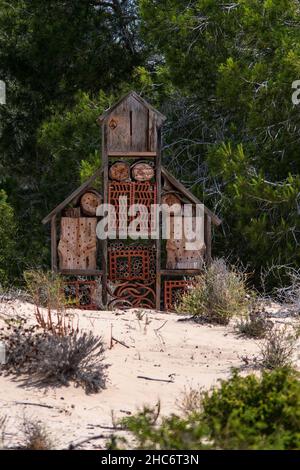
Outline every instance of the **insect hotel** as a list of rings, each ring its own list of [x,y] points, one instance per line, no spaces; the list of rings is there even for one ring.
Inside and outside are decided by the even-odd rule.
[[[97,235],[97,226],[103,214],[99,216],[97,208],[103,204],[110,204],[115,210],[116,217],[109,217],[109,232],[119,233],[117,229],[131,222],[133,218],[127,210],[133,204],[145,207],[150,211],[153,205],[166,204],[177,208],[179,214],[184,204],[197,205],[202,203],[161,165],[162,141],[161,132],[165,117],[142,98],[134,92],[130,92],[98,118],[98,123],[102,130],[102,166],[96,172],[44,218],[43,223],[51,223],[51,262],[53,271],[61,273],[64,279],[66,296],[70,303],[78,308],[92,309],[122,307],[136,307],[172,310],[179,294],[185,290],[194,276],[200,273],[204,262],[209,263],[211,259],[212,224],[218,226],[222,221],[204,205],[204,241],[193,249],[186,249],[186,241],[184,237],[176,238],[175,231],[171,229],[168,240],[162,240],[160,216],[145,217],[139,212],[139,227],[140,237],[119,237],[99,239]],[[120,202],[126,198],[128,207],[124,208]],[[145,237],[154,231],[157,237]]]

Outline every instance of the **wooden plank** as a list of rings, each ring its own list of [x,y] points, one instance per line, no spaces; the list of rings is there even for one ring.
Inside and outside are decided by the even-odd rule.
[[[60,212],[63,209],[77,197],[79,197],[91,184],[95,179],[101,175],[102,171],[103,170],[99,168],[91,177],[73,192],[61,203],[52,210],[42,221],[43,225],[49,222],[53,216]]]
[[[158,127],[157,117],[155,113],[151,110],[149,110],[148,115],[148,146],[147,150],[151,152],[152,151],[156,152],[155,151],[157,146],[157,125]]]
[[[159,222],[158,226],[159,234],[158,238],[156,241],[156,309],[160,311],[161,284],[161,276],[160,272],[161,266],[161,222],[162,216],[159,210]],[[161,203],[161,153],[162,143],[161,128],[157,126],[157,148],[156,171],[157,196],[157,204],[160,205]]]
[[[155,157],[156,155],[156,151],[139,151],[141,152],[131,151],[121,152],[117,151],[113,152],[111,150],[108,154],[109,157],[123,157],[121,156],[128,157],[138,157],[136,158],[145,157]]]
[[[162,167],[161,171],[163,176],[167,178],[172,185],[176,188],[183,194],[192,202],[196,204],[202,204],[200,200],[190,191],[172,175],[163,167]],[[222,222],[220,218],[215,214],[211,211],[205,206],[204,205],[204,210],[207,215],[211,217],[211,219],[215,225],[219,226]]]
[[[130,158],[134,159],[137,158],[142,158],[146,159],[150,158],[152,159],[156,157],[156,152],[109,152],[108,157],[111,158],[116,158],[120,159],[125,158]]]
[[[196,275],[202,273],[203,271],[199,269],[178,269],[174,270],[170,269],[164,269],[160,271],[160,273],[161,275],[178,276],[192,275]]]
[[[108,165],[107,142],[107,125],[105,122],[102,127],[102,162],[103,184],[103,200],[104,204],[108,204]],[[102,300],[103,306],[106,306],[108,302],[107,286],[108,258],[108,243],[107,239],[99,241],[99,248],[101,249],[102,271]]]
[[[130,111],[129,104],[127,100],[125,100],[112,112],[105,126],[106,130],[107,147],[107,151],[126,151],[130,149],[130,133],[131,135],[130,127]]]
[[[130,108],[130,115],[132,119],[131,134],[131,140],[130,147],[132,151],[148,151],[148,110],[146,107],[133,97],[131,97]]]
[[[206,251],[206,262],[209,266],[211,264],[212,258],[212,242],[211,223],[211,217],[205,214],[204,239],[205,237]]]
[[[57,270],[57,232],[56,219],[56,215],[53,215],[51,219],[51,265],[52,271],[56,272]]]
[[[81,269],[67,270],[63,269],[58,271],[60,274],[67,275],[94,276],[99,276],[102,274],[102,270],[79,270]]]

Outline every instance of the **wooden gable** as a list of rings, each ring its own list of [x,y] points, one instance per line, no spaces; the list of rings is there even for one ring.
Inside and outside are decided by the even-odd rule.
[[[134,91],[127,95],[115,105],[105,112],[97,121],[106,124],[106,130],[107,148],[108,154],[115,152],[155,152],[157,148],[157,129],[161,127],[165,117],[146,102],[138,95]]]

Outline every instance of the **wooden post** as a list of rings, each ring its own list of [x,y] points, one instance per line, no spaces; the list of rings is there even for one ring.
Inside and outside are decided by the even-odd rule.
[[[212,242],[211,244],[212,239],[211,226],[211,218],[209,215],[205,215],[205,231],[204,235],[206,247],[206,261],[207,265],[210,265],[212,260],[212,254],[211,250]]]
[[[54,215],[51,219],[51,268],[53,272],[57,272],[58,269],[57,264],[57,232],[56,219],[56,215]]]
[[[158,234],[158,238],[156,241],[156,310],[160,310],[161,285],[161,271],[160,273],[161,267],[161,220],[162,216],[159,211],[158,224],[158,229],[157,227]],[[160,205],[161,203],[161,149],[162,145],[161,130],[160,126],[157,130],[157,144],[156,167],[156,173],[157,195],[157,204]]]
[[[106,204],[108,203],[108,160],[107,137],[107,124],[105,123],[102,127],[102,158],[103,180],[103,203]],[[101,241],[102,255],[102,298],[103,306],[106,306],[108,301],[107,292],[107,267],[108,269],[107,263],[108,243],[107,239]]]

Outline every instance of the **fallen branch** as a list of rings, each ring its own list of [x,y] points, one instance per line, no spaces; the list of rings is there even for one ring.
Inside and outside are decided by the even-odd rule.
[[[14,404],[19,405],[23,405],[36,406],[52,409],[56,408],[55,407],[50,405],[36,403],[30,402],[15,401]]]
[[[124,342],[119,340],[118,340],[114,337],[112,337],[112,341],[116,341],[115,342],[120,344],[125,347],[129,349],[131,347],[129,346]]]
[[[145,376],[137,376],[137,378],[143,379],[151,381],[156,381],[170,383],[174,383],[174,380],[162,379],[158,379]]]
[[[92,436],[92,437],[85,439],[75,444],[71,443],[68,447],[68,450],[73,450],[82,445],[93,440],[102,439],[106,439],[109,437],[102,434],[100,435]]]
[[[165,326],[168,321],[167,319],[159,328],[153,330],[156,332],[157,332],[163,328]]]

